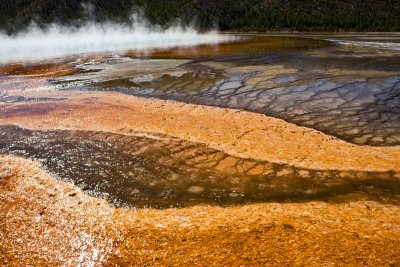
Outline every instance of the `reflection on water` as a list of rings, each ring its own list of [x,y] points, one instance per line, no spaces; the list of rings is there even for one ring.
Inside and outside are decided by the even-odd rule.
[[[158,49],[147,51],[146,55],[141,52],[133,50],[127,53],[126,56],[144,58],[171,59],[201,59],[221,57],[250,56],[267,54],[272,52],[293,51],[299,51],[309,49],[313,49],[331,46],[331,42],[322,40],[305,38],[291,37],[279,37],[257,36],[241,36],[243,37],[234,42],[229,42],[211,45],[205,45],[186,47],[179,47],[168,49]]]
[[[199,204],[225,205],[266,201],[281,201],[285,202],[314,200],[345,201],[364,199],[380,201],[386,203],[400,203],[400,182],[393,172],[378,173],[358,172],[319,171],[294,168],[290,166],[233,157],[222,152],[199,144],[163,136],[147,137],[123,135],[99,132],[73,131],[31,131],[12,126],[0,126],[0,151],[9,152],[38,160],[51,172],[65,179],[73,182],[82,188],[96,195],[102,194],[118,204],[143,207],[148,206],[160,208],[185,206]]]

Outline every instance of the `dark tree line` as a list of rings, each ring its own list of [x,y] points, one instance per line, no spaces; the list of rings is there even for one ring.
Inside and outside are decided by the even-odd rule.
[[[400,0],[260,0],[123,0],[115,0],[111,1],[101,0],[0,0],[0,28],[4,29],[11,33],[23,29],[33,21],[42,26],[55,22],[61,24],[80,25],[86,21],[117,21],[123,23],[129,23],[131,13],[140,10],[150,22],[166,27],[179,19],[181,24],[194,23],[201,29],[208,29],[217,27],[222,30],[241,31],[265,31],[284,30],[307,31],[400,31]]]

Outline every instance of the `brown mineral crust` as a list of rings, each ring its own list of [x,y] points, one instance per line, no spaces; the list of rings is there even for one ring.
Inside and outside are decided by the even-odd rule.
[[[41,63],[12,64],[4,66],[0,66],[0,74],[19,76],[49,77],[53,78],[65,75],[70,75],[75,73],[79,71],[78,69],[73,67],[69,62],[57,62],[59,63],[51,62],[43,62]]]
[[[262,204],[227,208],[207,207],[196,207],[188,209],[159,211],[155,210],[140,210],[134,227],[130,229],[119,249],[120,254],[109,261],[118,265],[128,265],[137,263],[141,266],[184,266],[193,265],[208,266],[212,265],[219,266],[231,265],[236,266],[334,266],[338,265],[345,266],[386,266],[399,264],[400,256],[399,206],[384,206],[371,202],[362,202],[343,204],[331,204],[311,202],[303,204]]]
[[[148,209],[131,210],[114,208],[104,201],[88,196],[73,186],[60,181],[45,173],[36,163],[12,156],[0,156],[0,177],[12,176],[7,184],[0,185],[0,264],[14,266],[29,265],[100,266],[184,266],[196,264],[202,266],[218,265],[251,266],[269,265],[274,266],[290,265],[325,266],[347,265],[382,266],[397,266],[400,262],[400,207],[365,201],[337,204],[319,202],[297,203],[269,203],[227,207],[197,206],[189,208],[160,210]]]
[[[72,185],[58,181],[40,169],[37,163],[11,156],[0,155],[0,183],[4,177],[8,177],[8,181],[0,184],[0,266],[53,265],[77,266],[83,264],[87,266],[98,266],[106,261],[109,255],[114,251],[123,231],[123,225],[119,224],[117,218],[122,211],[114,208],[104,200],[89,197],[80,190]],[[128,224],[130,212],[124,212],[124,220]]]
[[[147,133],[163,134],[207,145],[213,148],[235,156],[278,163],[288,164],[295,167],[320,170],[392,171],[399,172],[400,168],[400,147],[378,147],[354,145],[311,129],[297,126],[279,119],[244,111],[180,103],[180,102],[141,98],[108,92],[70,92],[49,92],[43,95],[50,97],[66,97],[65,101],[29,103],[22,103],[10,105],[3,105],[0,115],[0,124],[15,124],[23,127],[40,130],[53,129],[76,129],[83,130],[104,131],[127,134],[132,130]]]

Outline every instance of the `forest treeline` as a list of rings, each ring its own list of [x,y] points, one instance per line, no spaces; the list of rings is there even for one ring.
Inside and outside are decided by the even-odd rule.
[[[301,31],[400,31],[400,0],[173,0],[77,0],[0,0],[0,28],[10,33],[16,32],[25,28],[33,21],[39,25],[44,26],[50,23],[57,23],[71,25],[79,25],[87,21],[115,21],[129,24],[132,12],[142,12],[149,22],[166,27],[178,21],[183,24],[193,23],[200,29],[218,28],[224,31],[274,31],[278,30]]]

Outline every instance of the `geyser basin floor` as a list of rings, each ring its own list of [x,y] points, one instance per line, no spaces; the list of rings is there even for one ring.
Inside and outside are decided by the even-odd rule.
[[[174,101],[141,98],[110,92],[70,91],[52,91],[48,92],[27,92],[23,96],[33,95],[58,99],[54,101],[11,103],[3,103],[0,115],[0,125],[15,124],[21,127],[37,130],[73,130],[102,131],[130,135],[130,131],[142,133],[164,134],[172,137],[203,144],[231,155],[239,157],[290,165],[295,167],[319,170],[335,170],[346,171],[351,170],[381,172],[390,171],[398,172],[400,168],[400,147],[378,147],[353,145],[311,129],[297,126],[278,119],[268,117],[264,115],[237,110],[186,104]]]
[[[37,64],[20,64],[2,67],[0,81],[0,146],[4,154],[0,158],[0,265],[55,265],[59,263],[79,265],[244,265],[398,265],[399,261],[399,197],[400,147],[396,145],[398,133],[397,112],[399,67],[398,52],[370,47],[359,48],[345,45],[302,50],[266,51],[264,55],[208,58],[164,60],[134,59],[122,56],[73,57]],[[122,209],[103,200],[90,197],[86,193],[140,208]],[[40,161],[40,165],[9,154],[14,154]],[[83,191],[68,183],[72,180],[87,192]],[[271,114],[285,121],[260,114]],[[174,99],[164,101],[152,97]],[[184,208],[169,209],[171,205]],[[149,205],[157,209],[142,208]]]
[[[59,88],[70,89],[111,90],[141,96],[175,100],[204,105],[242,109],[284,119],[295,124],[312,128],[356,144],[364,144],[378,146],[391,146],[400,144],[400,63],[400,54],[396,51],[379,49],[374,47],[330,46],[319,45],[316,40],[275,37],[250,37],[246,41],[219,45],[209,49],[200,47],[182,49],[173,49],[152,53],[148,57],[173,58],[188,58],[198,52],[198,58],[192,62],[187,60],[133,59],[126,57],[106,57],[75,65],[75,74],[55,78],[52,82]],[[136,57],[135,53],[127,55]]]
[[[69,184],[61,182],[39,169],[37,164],[16,157],[0,156],[0,235],[0,263],[7,265],[66,265],[75,266],[80,264],[103,265],[133,265],[138,266],[197,265],[201,266],[220,265],[269,265],[273,266],[294,265],[318,266],[325,265],[365,265],[370,266],[395,265],[399,262],[400,232],[400,208],[396,205],[384,205],[374,202],[360,202],[333,204],[317,202],[294,204],[261,204],[227,208],[204,206],[179,209],[158,210],[146,209],[133,210],[117,209],[102,201],[88,196]]]

